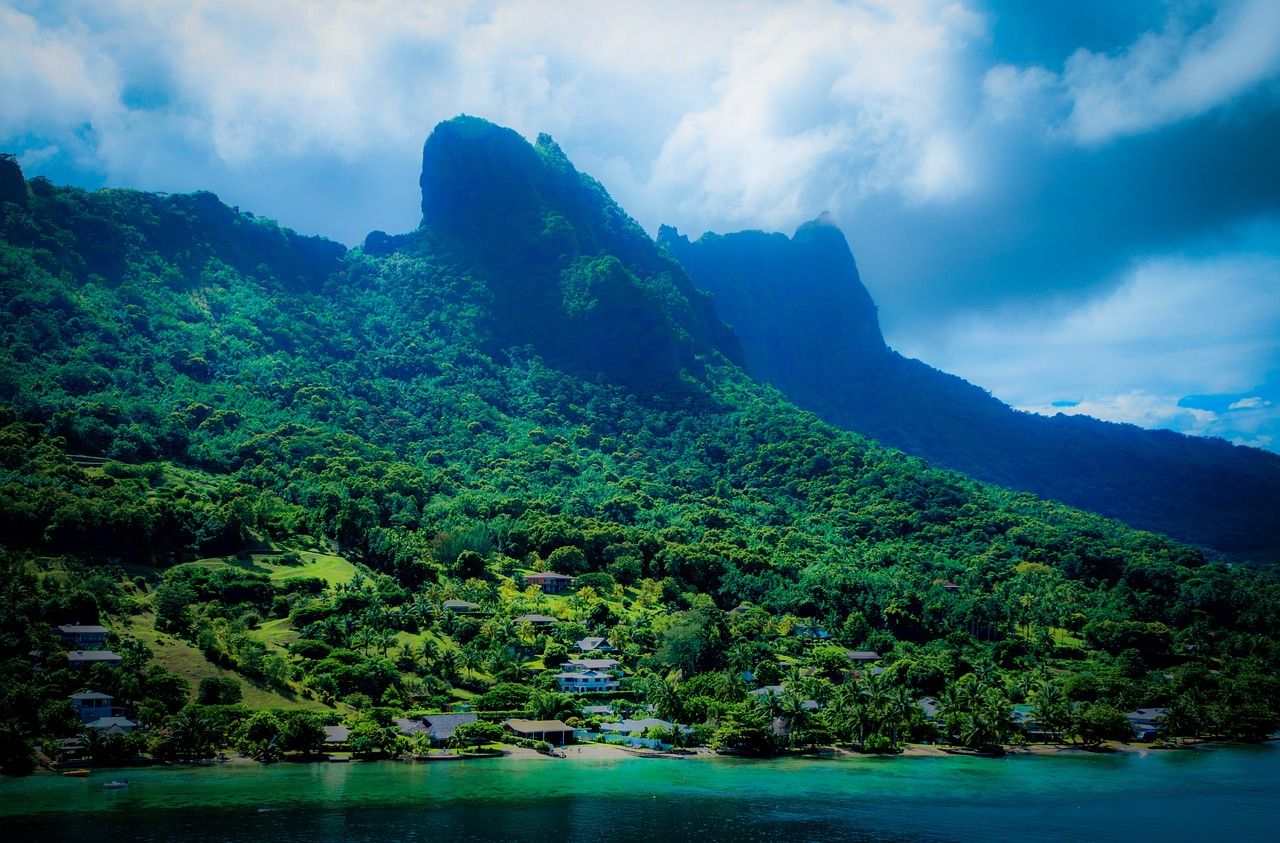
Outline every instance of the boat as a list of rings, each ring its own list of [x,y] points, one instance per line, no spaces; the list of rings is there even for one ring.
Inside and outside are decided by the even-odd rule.
[[[103,789],[121,789],[128,788],[130,785],[129,780],[125,779],[123,780],[113,780],[108,782],[103,785]]]
[[[72,769],[63,771],[61,775],[68,777],[73,777],[82,778],[86,777],[90,774],[90,770],[81,768],[79,769]]]

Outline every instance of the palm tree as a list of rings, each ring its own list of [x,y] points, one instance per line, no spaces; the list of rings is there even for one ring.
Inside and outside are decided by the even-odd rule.
[[[458,655],[458,664],[466,673],[469,677],[473,677],[475,669],[479,667],[483,661],[483,656],[480,651],[469,645],[462,648]]]
[[[374,636],[374,643],[379,647],[381,654],[385,657],[389,649],[397,643],[397,636],[394,630],[387,628],[382,628]]]

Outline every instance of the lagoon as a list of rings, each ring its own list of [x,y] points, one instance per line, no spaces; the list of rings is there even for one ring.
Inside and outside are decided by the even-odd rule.
[[[629,757],[556,760],[492,759],[441,764],[247,764],[121,771],[133,784],[126,790],[102,790],[102,784],[117,774],[102,772],[85,779],[44,776],[0,781],[0,834],[7,840],[260,840],[273,841],[506,840],[629,841],[650,839],[728,841],[764,839],[881,841],[1124,840],[1276,840],[1280,825],[1280,746],[1202,747],[1192,750],[988,758],[956,757],[747,760],[712,758],[674,760]]]

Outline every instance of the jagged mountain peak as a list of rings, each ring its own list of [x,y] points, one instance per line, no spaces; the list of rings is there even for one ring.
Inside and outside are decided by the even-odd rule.
[[[742,362],[739,341],[717,316],[706,295],[698,291],[679,264],[661,250],[595,179],[579,172],[553,138],[543,133],[533,145],[514,131],[475,117],[461,116],[438,124],[424,145],[421,185],[423,219],[420,231],[432,248],[470,267],[488,288],[494,345],[531,345],[555,365],[582,373],[598,372],[641,393],[683,391],[699,371],[699,359],[716,351],[734,362]]]

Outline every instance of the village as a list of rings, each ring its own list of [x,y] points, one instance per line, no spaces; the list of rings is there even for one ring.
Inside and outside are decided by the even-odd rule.
[[[755,744],[727,739],[705,723],[683,723],[663,717],[653,699],[653,678],[637,682],[606,634],[585,635],[562,648],[543,644],[542,682],[560,695],[549,716],[537,716],[534,704],[505,711],[461,701],[441,712],[376,710],[372,712],[329,713],[313,719],[300,738],[267,737],[264,752],[226,752],[234,748],[209,741],[206,752],[187,753],[181,760],[252,758],[346,762],[365,759],[454,760],[526,753],[566,758],[586,747],[644,755],[675,757],[709,753],[758,754],[761,738],[778,751],[817,753],[831,748],[822,727],[814,729],[828,704],[803,695],[821,671],[875,690],[886,668],[878,651],[839,648],[831,643],[831,634],[815,621],[793,627],[794,645],[811,658],[794,660],[788,677],[758,676],[750,669],[739,670],[733,679],[746,689],[746,702],[766,728]],[[104,756],[119,763],[153,763],[166,754],[141,752],[147,731],[159,725],[140,722],[135,705],[86,685],[66,699],[81,728],[46,751],[52,769],[78,776]],[[123,657],[106,647],[111,630],[101,625],[68,624],[57,627],[70,670],[91,675],[94,670],[119,669]],[[911,736],[927,735],[925,746],[950,745],[945,736],[954,725],[954,713],[935,697],[924,696],[904,705],[902,744]],[[1012,705],[1008,714],[1016,731],[1007,739],[1017,744],[1063,744],[1067,737],[1034,705]],[[1166,708],[1146,708],[1124,713],[1127,729],[1111,736],[1124,742],[1151,743],[1158,740]],[[573,594],[578,580],[573,575],[533,570],[521,576],[527,589],[549,597]],[[489,614],[482,604],[454,597],[439,602],[443,618],[479,620]],[[561,619],[551,614],[527,613],[510,618],[510,624],[539,632],[536,641],[545,640]],[[534,660],[539,653],[533,643],[511,644],[514,658]],[[103,743],[127,743],[134,751],[101,752]],[[834,653],[840,655],[843,667],[820,662]],[[752,611],[746,604],[729,611],[730,617]],[[940,586],[951,592],[956,585],[943,581]]]

